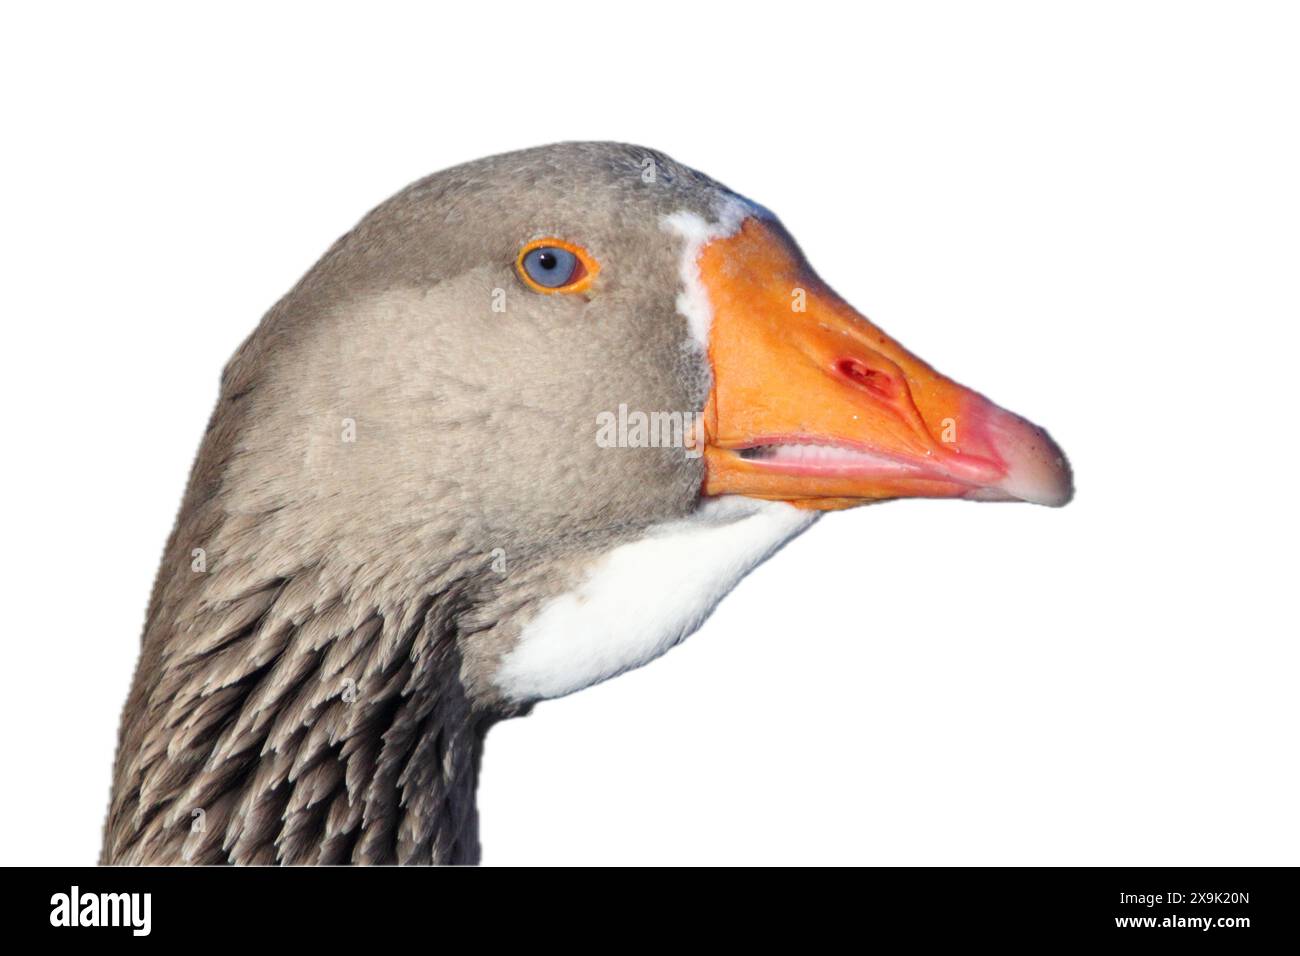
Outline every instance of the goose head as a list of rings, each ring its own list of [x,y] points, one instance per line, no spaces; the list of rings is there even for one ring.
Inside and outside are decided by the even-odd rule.
[[[656,151],[614,144],[564,144],[480,160],[419,181],[368,214],[273,308],[232,359],[153,593],[136,680],[125,712],[104,855],[109,862],[454,862],[478,859],[473,800],[480,740],[491,722],[643,664],[690,634],[743,575],[825,512],[904,496],[1065,504],[1072,486],[1064,456],[1044,431],[935,371],[843,301],[815,274],[774,214]]]

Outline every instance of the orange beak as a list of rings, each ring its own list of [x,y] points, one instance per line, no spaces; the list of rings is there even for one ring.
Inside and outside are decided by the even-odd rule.
[[[1071,473],[1062,451],[1043,430],[943,376],[880,331],[817,278],[787,234],[776,223],[751,217],[732,235],[712,240],[701,249],[697,267],[713,313],[708,348],[714,379],[705,413],[705,495],[740,494],[829,511],[883,498],[948,497],[987,500],[1021,500],[1054,506],[1064,505],[1072,495]]]

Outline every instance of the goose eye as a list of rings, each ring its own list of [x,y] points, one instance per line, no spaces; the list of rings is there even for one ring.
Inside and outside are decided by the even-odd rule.
[[[538,284],[547,288],[558,288],[571,283],[580,262],[573,253],[560,248],[547,246],[532,250],[524,256],[523,266],[529,277]]]
[[[518,272],[528,286],[537,291],[546,293],[579,291],[587,287],[598,268],[593,259],[581,247],[554,239],[544,239],[530,243],[521,250],[517,263]]]

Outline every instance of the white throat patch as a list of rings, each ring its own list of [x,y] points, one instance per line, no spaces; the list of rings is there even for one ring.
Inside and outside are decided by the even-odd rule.
[[[729,496],[703,502],[692,517],[649,527],[640,539],[618,546],[597,560],[574,591],[552,598],[523,629],[518,644],[507,654],[493,680],[514,701],[528,701],[565,695],[649,662],[694,632],[742,577],[812,523],[819,513],[783,503]]]

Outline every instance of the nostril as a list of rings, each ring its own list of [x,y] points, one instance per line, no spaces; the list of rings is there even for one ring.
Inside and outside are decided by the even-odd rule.
[[[840,359],[836,364],[836,370],[844,377],[882,398],[892,398],[894,394],[894,384],[890,374],[873,369],[856,359],[850,358]]]

